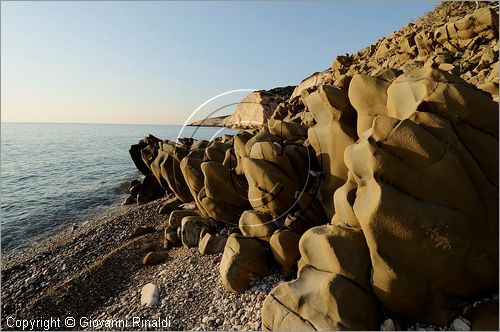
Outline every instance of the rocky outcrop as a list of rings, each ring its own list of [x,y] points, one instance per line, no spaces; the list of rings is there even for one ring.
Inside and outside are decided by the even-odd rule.
[[[263,328],[281,329],[296,325],[300,328],[331,329],[374,329],[381,323],[379,315],[348,320],[353,315],[347,311],[335,317],[335,309],[344,307],[343,301],[364,303],[364,313],[380,311],[379,301],[388,314],[404,321],[425,321],[438,325],[446,324],[459,313],[460,304],[466,299],[496,288],[498,280],[498,172],[498,155],[482,154],[479,144],[491,151],[498,150],[498,105],[489,96],[458,78],[441,70],[429,68],[416,68],[395,79],[387,89],[380,89],[383,100],[387,100],[386,109],[380,108],[375,116],[370,104],[358,102],[359,114],[371,114],[373,119],[369,129],[363,132],[358,141],[345,147],[342,155],[348,173],[347,182],[333,194],[335,213],[331,225],[311,229],[301,238],[298,280],[281,285],[272,291],[264,306]],[[315,305],[313,300],[305,300],[303,306],[297,306],[297,298],[321,295],[324,303],[332,301],[333,309],[325,311],[325,305]],[[367,100],[374,90],[365,88],[365,97],[356,82],[350,88],[349,95],[357,95],[358,101]],[[330,288],[320,293],[310,293],[307,284],[324,279]],[[354,76],[353,81],[373,83],[377,81]],[[347,283],[337,287],[334,280],[340,275]],[[342,158],[330,153],[333,159]]]
[[[269,90],[262,90],[250,93],[239,103],[234,114],[224,119],[223,125],[227,127],[238,128],[261,128],[266,124],[268,119],[274,111],[277,105],[284,100],[288,99],[294,88],[295,87],[289,86],[288,87],[276,88]]]
[[[171,212],[164,239],[167,246],[183,244],[204,254],[223,253],[220,270],[223,286],[231,292],[245,292],[253,280],[265,277],[275,267],[290,281],[279,285],[268,294],[262,309],[262,328],[274,330],[400,329],[418,322],[464,329],[476,326],[493,326],[489,308],[475,312],[466,304],[498,291],[498,4],[446,2],[424,17],[355,54],[338,56],[328,70],[314,74],[297,87],[271,92],[258,91],[246,97],[234,115],[225,120],[256,128],[208,141],[185,140],[175,143],[148,137],[131,148],[132,159],[158,191],[170,195],[162,210]],[[130,202],[143,201],[144,183],[132,183]],[[182,202],[194,207],[195,211],[184,211]]]
[[[212,127],[224,127],[224,120],[229,116],[218,116],[220,117],[215,117],[203,119],[201,120],[195,121],[189,124],[189,126],[193,126]]]
[[[332,218],[334,211],[332,193],[344,183],[347,178],[347,169],[343,159],[344,151],[348,145],[353,144],[357,138],[355,127],[356,117],[355,111],[350,103],[346,92],[333,86],[325,85],[310,94],[304,93],[303,98],[304,102],[316,121],[316,125],[310,128],[308,132],[308,138],[309,142],[314,149],[317,159],[322,167],[323,177],[319,188],[324,209],[328,219]]]
[[[438,68],[453,74],[491,95],[494,100],[498,102],[498,6],[496,2],[478,2],[478,8],[474,2],[443,2],[436,9],[414,22],[408,24],[356,53],[337,56],[329,69],[316,73],[305,79],[297,86],[290,99],[280,104],[272,116],[281,119],[301,119],[303,125],[311,126],[308,109],[296,101],[304,91],[314,90],[323,85],[333,85],[346,92],[355,74],[362,74],[381,79],[385,81],[391,81],[390,76],[379,77],[388,70],[403,72],[415,67],[423,67]],[[376,104],[382,103],[377,100],[371,100]],[[350,100],[354,104],[356,100]]]

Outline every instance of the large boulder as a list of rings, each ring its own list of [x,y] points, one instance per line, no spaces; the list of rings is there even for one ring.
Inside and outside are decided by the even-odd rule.
[[[391,83],[387,81],[378,78],[360,74],[353,75],[348,92],[349,101],[357,112],[357,131],[358,137],[372,126],[373,119],[378,115],[387,115],[387,90]]]
[[[151,169],[151,165],[156,158],[158,154],[158,145],[156,144],[149,144],[141,150],[141,156],[144,163],[149,169]]]
[[[203,255],[208,255],[221,253],[224,251],[225,245],[227,241],[227,237],[219,234],[215,234],[205,233],[202,237],[199,242],[198,248],[199,252]]]
[[[268,254],[261,241],[250,238],[245,238],[237,234],[231,234],[228,238],[225,246],[224,251],[220,265],[220,270],[223,286],[229,291],[237,293],[243,292],[250,287],[250,281],[255,278],[261,278],[267,276],[270,271],[270,263]]]
[[[287,330],[300,331],[323,330],[377,330],[381,321],[381,310],[375,297],[370,293],[359,287],[352,281],[340,275],[317,270],[309,265],[300,271],[299,278],[293,281],[281,284],[271,291],[264,301],[262,316],[262,330]]]
[[[295,197],[295,192],[299,189],[293,181],[288,177],[275,165],[265,160],[250,158],[244,158],[242,162],[245,175],[248,181],[249,187],[248,196],[251,204],[255,210],[264,213],[269,214],[275,218],[279,218],[286,214],[292,207]]]
[[[307,129],[299,123],[295,122],[288,122],[276,119],[268,119],[268,126],[270,133],[279,137],[283,140],[292,141],[305,141],[307,138]]]
[[[309,177],[309,171],[313,169],[314,157],[314,151],[301,145],[272,142],[274,143],[264,141],[253,144],[249,154],[249,158],[264,160],[269,162],[276,166],[286,176],[292,181],[296,183],[296,187],[300,188],[301,191],[304,191]]]
[[[277,228],[272,216],[264,213],[252,210],[248,210],[243,212],[239,220],[239,228],[243,236],[263,240],[268,242],[271,236]]]
[[[181,222],[184,217],[191,216],[199,216],[198,212],[194,210],[176,210],[171,212],[168,221],[168,226],[173,229],[176,229],[181,227]]]
[[[223,163],[226,156],[226,152],[232,148],[232,145],[230,144],[217,141],[213,140],[209,145],[205,151],[205,160],[210,161],[216,162],[220,164],[222,164]]]
[[[343,152],[347,180],[333,195],[335,210],[331,225],[311,229],[302,236],[299,246],[301,255],[297,280],[279,285],[266,299],[263,310],[263,327],[271,329],[377,329],[381,321],[381,304],[388,315],[399,320],[425,322],[441,325],[449,324],[460,312],[462,306],[467,300],[498,289],[498,179],[493,170],[498,168],[498,147],[498,111],[489,96],[445,72],[430,68],[410,70],[394,80],[385,92],[385,85],[379,92],[387,101],[387,109],[373,110],[365,101],[375,94],[377,81],[359,76],[350,88],[362,83],[372,87],[356,91],[358,113],[373,116],[371,127],[360,131],[362,135],[356,143],[346,146]],[[365,308],[357,311],[370,317],[354,315],[348,308]]]
[[[304,234],[300,241],[300,252],[302,257],[299,262],[298,278],[293,281],[281,284],[270,292],[264,303],[262,318],[262,329],[279,330],[336,330],[340,329],[357,330],[377,330],[382,320],[381,309],[376,298],[372,293],[370,285],[370,258],[368,249],[364,241],[364,236],[360,229],[343,226],[327,225],[313,228]]]
[[[248,157],[254,144],[261,142],[278,143],[280,144],[283,140],[278,136],[271,134],[268,127],[266,126],[265,126],[257,132],[254,136],[247,140],[244,146],[245,152],[241,153],[242,157]],[[238,148],[237,146],[234,148]]]
[[[490,181],[498,187],[498,154],[490,151],[498,151],[498,123],[499,119],[498,104],[487,95],[461,79],[438,69],[426,68],[418,68],[398,77],[387,90],[388,94],[387,104],[388,115],[401,120],[407,118],[416,111],[429,112],[441,116],[450,122],[456,134],[464,146],[476,161]]]
[[[151,173],[149,166],[150,162],[146,162],[143,158],[143,150],[147,148],[148,151],[154,151],[158,148],[156,146],[161,140],[150,134],[150,135],[145,137],[138,142],[138,144],[131,145],[129,152],[132,160],[137,168],[143,175],[147,175]]]
[[[299,222],[288,226],[297,232],[302,233],[309,228],[328,222],[324,214],[323,209],[314,195],[307,191],[305,187],[290,178],[271,162],[262,159],[246,158],[243,161],[243,168],[249,184],[249,189],[248,196],[251,204],[255,210],[270,215],[276,220],[283,219],[290,213],[297,213],[302,217]]]
[[[270,134],[268,128],[264,128],[246,143],[246,153],[248,157],[242,158],[241,162],[244,173],[249,185],[248,198],[254,210],[270,215],[276,220],[285,219],[288,214],[298,214],[302,216],[300,223],[294,223],[294,231],[301,233],[311,227],[328,222],[325,217],[323,209],[316,197],[317,186],[315,186],[316,178],[310,174],[317,174],[319,167],[315,161],[313,150],[297,144],[288,144],[275,135]]]
[[[283,275],[288,279],[292,277],[297,267],[297,262],[300,257],[299,245],[300,235],[287,229],[283,229],[275,232],[270,238],[270,247],[274,258],[278,264]]]
[[[202,233],[207,232],[213,231],[214,227],[214,223],[211,218],[196,216],[187,216],[182,219],[181,224],[181,229],[180,231],[182,244],[186,247],[190,248],[193,247],[198,247],[200,239]]]
[[[168,183],[165,178],[162,177],[161,170],[161,164],[164,162],[168,155],[166,152],[159,150],[158,149],[158,153],[156,157],[150,165],[150,168],[152,172],[158,181],[159,183],[165,191],[169,192],[170,190]]]
[[[242,166],[242,158],[249,157],[247,152],[246,147],[247,142],[251,139],[253,135],[247,131],[241,131],[233,137],[233,144],[234,152],[236,160],[236,165],[232,166],[233,167],[229,166],[229,168],[234,168],[236,173],[236,174],[240,175],[244,174]]]

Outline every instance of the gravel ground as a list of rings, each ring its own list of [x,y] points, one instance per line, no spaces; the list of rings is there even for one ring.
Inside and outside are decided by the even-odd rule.
[[[24,249],[16,250],[2,257],[1,279],[2,283],[2,329],[9,329],[5,320],[11,316],[17,319],[60,318],[63,322],[69,315],[77,320],[73,329],[61,323],[58,329],[117,330],[134,330],[139,328],[143,330],[260,330],[260,312],[265,295],[283,278],[275,269],[269,277],[255,282],[249,290],[242,294],[233,294],[224,289],[220,280],[219,265],[222,255],[202,256],[196,249],[178,248],[167,250],[168,259],[165,263],[154,266],[142,266],[142,259],[147,252],[154,249],[161,250],[162,228],[168,216],[158,214],[157,210],[163,201],[159,200],[140,206],[116,206],[103,214],[86,221],[77,228],[70,226]],[[161,288],[159,305],[151,308],[142,307],[140,303],[141,289],[146,283],[154,283]],[[139,226],[155,226],[158,232],[133,238],[129,235]],[[121,319],[129,325],[106,326],[105,320],[116,323]],[[164,320],[169,326],[154,327],[154,319]],[[134,325],[134,319],[138,320],[140,325]]]
[[[222,254],[202,256],[196,248],[188,249],[183,247],[167,250],[168,260],[156,266],[142,266],[142,260],[146,253],[152,250],[162,250],[163,227],[168,216],[158,214],[157,210],[164,200],[158,200],[141,206],[116,206],[103,214],[85,221],[78,227],[69,226],[24,249],[16,250],[2,257],[1,283],[2,309],[1,329],[10,329],[5,320],[10,316],[17,319],[60,318],[62,323],[58,326],[50,326],[54,330],[261,330],[261,307],[266,296],[283,278],[275,268],[267,278],[254,281],[251,288],[242,294],[230,293],[223,288],[219,271]],[[141,288],[149,282],[160,287],[159,304],[151,308],[140,305]],[[456,330],[453,322],[448,326],[417,324],[405,328],[394,321],[396,329],[424,331],[435,330]],[[464,317],[479,303],[498,302],[498,294],[492,294],[484,298],[466,305],[462,313]],[[129,235],[140,226],[154,226],[158,231],[134,238]],[[68,316],[75,317],[76,325],[71,328],[63,323]],[[155,325],[156,321],[162,321],[164,325]],[[467,319],[457,317],[467,323]]]

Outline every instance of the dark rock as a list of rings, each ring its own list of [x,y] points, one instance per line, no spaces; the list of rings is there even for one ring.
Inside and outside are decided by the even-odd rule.
[[[147,165],[144,162],[142,158],[141,151],[146,145],[144,144],[135,144],[130,146],[129,153],[130,155],[132,160],[137,168],[143,175],[147,175],[151,173],[151,171]]]
[[[227,237],[219,234],[215,234],[205,233],[199,242],[198,248],[200,253],[204,255],[208,255],[212,254],[223,253],[225,245],[227,241]]]
[[[149,174],[145,176],[145,177],[142,183],[140,191],[137,197],[137,202],[139,205],[144,204],[159,198],[165,195],[164,189],[162,188],[153,174]]]
[[[128,196],[127,196],[125,200],[120,204],[122,205],[131,205],[136,203],[136,199],[132,196],[130,195]]]

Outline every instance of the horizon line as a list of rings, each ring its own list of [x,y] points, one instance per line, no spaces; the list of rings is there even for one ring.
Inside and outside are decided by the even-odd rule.
[[[85,124],[106,125],[134,125],[155,126],[162,126],[177,125],[181,126],[185,124],[162,124],[140,123],[123,123],[101,122],[48,122],[26,121],[0,121],[0,125],[3,124]]]

